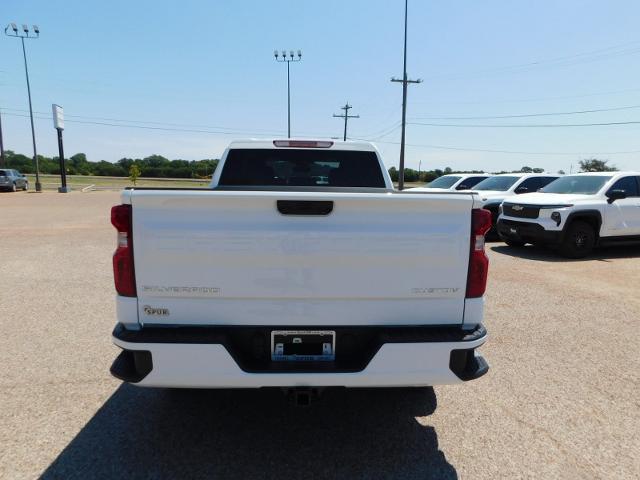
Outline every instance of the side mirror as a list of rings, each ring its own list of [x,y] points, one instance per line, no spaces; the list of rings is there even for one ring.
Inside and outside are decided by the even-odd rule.
[[[614,201],[627,198],[627,195],[625,190],[615,189],[615,190],[608,191],[606,195],[608,199],[607,202],[611,205]]]
[[[522,186],[518,187],[517,187],[514,192],[516,194],[520,194],[528,192],[530,190],[526,187]]]

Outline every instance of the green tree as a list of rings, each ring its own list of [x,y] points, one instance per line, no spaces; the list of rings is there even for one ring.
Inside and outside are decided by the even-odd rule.
[[[580,169],[581,172],[604,172],[615,171],[619,170],[614,166],[607,166],[608,160],[601,160],[594,158],[586,159],[579,161]]]
[[[88,161],[84,153],[77,153],[68,159],[67,166],[70,174],[81,175],[91,175],[92,173],[91,165]]]
[[[35,171],[32,159],[22,154],[17,154],[11,150],[5,150],[6,166],[8,168],[16,169],[23,173],[32,173]]]
[[[418,180],[418,174],[417,170],[406,168],[404,178],[405,182],[414,182]]]
[[[137,184],[137,179],[140,177],[141,171],[137,164],[136,165],[135,163],[130,166],[129,171],[129,178],[131,182],[132,182],[134,186]]]
[[[520,170],[520,172],[525,173],[533,173],[533,169],[531,167],[527,166],[523,166]]]

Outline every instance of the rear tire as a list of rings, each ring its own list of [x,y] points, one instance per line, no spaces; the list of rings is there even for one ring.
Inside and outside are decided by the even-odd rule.
[[[15,183],[13,183],[11,187],[11,191],[13,192],[17,192],[17,187]]]
[[[28,191],[29,187],[29,186],[28,182],[25,182],[23,189],[23,191]]]
[[[595,246],[596,240],[596,235],[594,229],[589,223],[577,220],[570,224],[565,233],[564,238],[560,246],[560,251],[563,256],[576,259],[585,257],[590,254]]]
[[[509,246],[509,247],[520,248],[525,246],[525,242],[520,241],[508,240],[504,240],[505,244]]]

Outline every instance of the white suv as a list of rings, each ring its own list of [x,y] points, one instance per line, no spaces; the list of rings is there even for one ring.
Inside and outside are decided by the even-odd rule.
[[[414,191],[441,191],[446,190],[450,191],[463,190],[470,190],[483,180],[492,176],[491,174],[479,173],[473,173],[465,174],[462,173],[458,174],[451,174],[443,175],[426,184],[425,186],[408,189]]]
[[[499,174],[486,179],[476,185],[472,190],[478,193],[483,204],[483,208],[490,211],[492,216],[492,228],[487,235],[487,239],[491,240],[495,240],[495,227],[498,216],[498,210],[500,205],[506,197],[528,193],[537,191],[558,178],[560,175],[541,173],[511,173],[507,174]]]
[[[553,245],[559,246],[561,253],[569,258],[580,258],[586,256],[598,245],[623,241],[640,240],[640,172],[597,172],[564,176],[544,187],[540,192],[506,198],[502,204],[497,226],[498,235],[510,246],[521,246],[527,243]]]

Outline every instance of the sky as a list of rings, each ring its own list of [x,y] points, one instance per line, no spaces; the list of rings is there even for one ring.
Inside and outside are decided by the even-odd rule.
[[[90,160],[116,161],[123,157],[140,158],[154,154],[183,159],[218,158],[230,140],[241,138],[286,137],[286,66],[274,60],[273,49],[302,50],[302,60],[291,65],[292,136],[303,138],[342,137],[343,120],[333,117],[347,101],[352,106],[348,137],[375,141],[388,166],[398,165],[402,95],[402,86],[389,80],[402,75],[404,2],[400,0],[211,1],[113,0],[109,2],[2,0],[0,6],[2,28],[10,22],[40,26],[40,38],[26,41],[39,154],[57,156],[57,141],[51,118],[51,103],[62,105],[65,113],[65,155],[84,152]],[[543,0],[531,1],[483,0],[409,0],[407,76],[424,81],[408,88],[406,165],[410,168],[500,171],[528,166],[576,172],[579,159],[601,157],[621,169],[640,169],[640,36],[637,25],[640,3],[635,0]],[[32,155],[24,68],[20,40],[2,35],[0,39],[0,103],[5,149]]]

